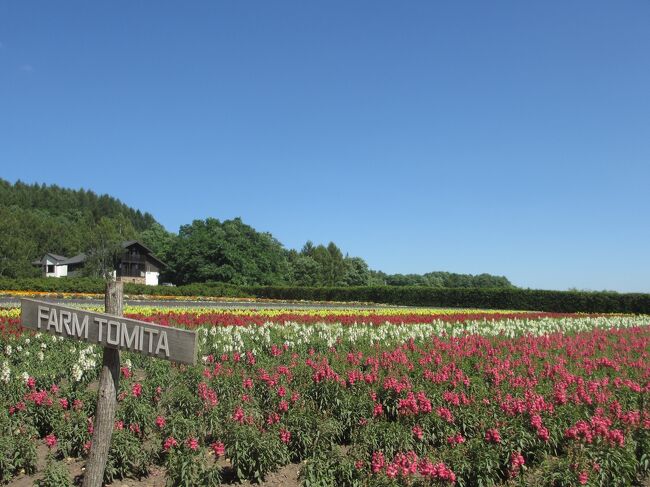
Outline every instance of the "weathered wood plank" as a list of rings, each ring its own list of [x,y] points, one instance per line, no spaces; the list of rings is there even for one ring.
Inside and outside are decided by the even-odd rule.
[[[94,429],[89,457],[84,475],[83,487],[102,487],[103,479],[114,426],[115,411],[117,404],[117,392],[119,388],[120,364],[120,350],[106,347],[103,350],[103,359],[94,424]],[[123,313],[123,282],[108,281],[105,296],[105,310],[107,314],[114,316],[121,317]]]
[[[135,352],[185,364],[195,364],[197,357],[197,335],[195,331],[163,326],[104,313],[92,312],[71,307],[30,299],[22,298],[21,303],[21,323],[25,327],[67,338],[79,340],[104,347]]]

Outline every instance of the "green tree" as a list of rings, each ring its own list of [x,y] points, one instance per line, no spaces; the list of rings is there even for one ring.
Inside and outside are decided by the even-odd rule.
[[[31,265],[31,261],[35,259],[37,255],[37,250],[32,240],[27,237],[19,209],[15,207],[11,208],[0,208],[0,257],[0,277],[8,277],[13,278],[20,277],[37,276],[39,272],[38,268]]]
[[[119,216],[116,218],[101,218],[99,222],[93,230],[91,239],[86,248],[86,260],[83,269],[83,273],[88,276],[99,277],[106,279],[110,279],[117,266],[124,251],[123,242],[135,238],[136,232],[130,221],[125,216]]]
[[[156,222],[149,228],[140,233],[139,237],[140,241],[154,253],[157,257],[164,261],[168,259],[176,238],[175,234],[167,231],[162,225]]]
[[[366,262],[362,259],[358,257],[345,257],[344,262],[345,271],[343,277],[343,281],[346,286],[366,286],[371,284],[371,276],[369,268]]]
[[[320,278],[322,271],[320,264],[311,257],[307,255],[297,255],[294,259],[290,260],[290,284],[297,286],[318,286],[320,283]]]
[[[268,233],[260,233],[237,218],[221,222],[213,217],[205,220],[196,220],[190,225],[184,225],[180,229],[178,238],[173,242],[168,261],[172,278],[179,283],[215,281],[243,285],[265,285],[282,284],[288,281],[289,268],[286,253],[279,242]]]

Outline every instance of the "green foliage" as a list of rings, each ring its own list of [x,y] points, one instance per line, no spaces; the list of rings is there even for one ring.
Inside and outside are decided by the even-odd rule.
[[[105,218],[101,218],[91,235],[89,242],[85,246],[85,250],[87,254],[86,260],[82,269],[83,274],[90,277],[100,277],[106,280],[117,267],[120,258],[124,251],[122,244],[124,241],[132,239],[136,236],[135,231],[128,220],[123,215],[113,219]]]
[[[55,428],[57,432],[58,442],[58,449],[64,457],[77,457],[81,456],[85,453],[84,449],[84,445],[91,440],[91,436],[88,430],[88,422],[86,413],[83,411],[75,411],[71,410],[65,418],[61,418]]]
[[[200,448],[194,451],[185,446],[171,450],[167,456],[166,469],[167,485],[175,487],[191,487],[200,485],[208,487],[219,486],[221,482],[220,470],[218,465],[209,465],[207,461],[205,450]]]
[[[158,223],[153,223],[151,227],[143,231],[139,235],[139,240],[155,254],[159,258],[166,263],[173,258],[172,250],[174,242],[176,238],[176,234],[167,231],[163,226]],[[170,280],[173,278],[167,269],[163,269],[162,276]]]
[[[102,217],[113,218],[124,215],[138,232],[152,227],[155,221],[152,215],[129,207],[115,198],[108,195],[98,195],[92,191],[67,189],[54,185],[25,184],[19,181],[12,185],[7,181],[0,179],[0,206],[8,207],[15,206],[29,210],[42,210],[53,216],[61,216],[68,217],[72,214],[79,213],[86,215],[94,222],[98,222]]]
[[[242,291],[250,296],[273,299],[345,302],[367,302],[414,306],[522,310],[529,310],[564,313],[578,312],[591,313],[627,313],[646,314],[650,313],[650,294],[632,293],[561,291],[551,291],[511,288],[507,289],[445,288],[433,288],[421,286],[380,286],[323,288],[319,287],[267,287],[241,287]]]
[[[363,478],[362,474],[357,470],[349,459],[343,456],[337,448],[331,450],[321,452],[306,461],[300,471],[299,476],[301,483],[304,487],[354,487],[367,485],[367,478]]]
[[[57,186],[29,185],[19,182],[12,184],[0,178],[0,233],[3,237],[0,241],[0,277],[29,277],[39,275],[39,270],[30,263],[34,260],[39,259],[47,252],[71,257],[82,252],[99,255],[102,246],[97,244],[106,241],[107,233],[116,233],[124,239],[129,239],[150,228],[156,223],[151,215],[128,207],[116,199],[106,195],[99,196],[89,191],[64,189]]]
[[[19,431],[10,431],[4,428],[0,435],[0,483],[6,482],[12,479],[15,475],[24,470],[27,473],[33,473],[36,468],[36,445],[31,437]]]
[[[39,487],[73,487],[68,469],[61,461],[56,461],[52,455],[48,455],[47,462],[43,478],[35,482],[35,485]]]
[[[416,286],[440,288],[515,288],[506,277],[487,274],[474,275],[443,272],[431,272],[423,274],[398,274],[388,275],[381,272],[371,271],[373,278],[378,285],[398,286]]]
[[[115,430],[112,435],[110,447],[104,475],[104,482],[110,483],[117,479],[122,479],[126,477],[140,478],[147,475],[151,457],[151,453],[144,449],[138,438],[126,430]]]
[[[260,433],[257,428],[244,425],[238,425],[233,427],[227,432],[226,443],[228,455],[231,459],[235,472],[240,480],[247,479],[256,482],[262,482],[268,473],[289,462],[289,453],[286,447],[280,440],[277,434],[268,433]]]
[[[288,272],[286,254],[280,243],[267,233],[261,233],[244,223],[238,218],[221,222],[213,217],[205,220],[195,220],[192,224],[181,226],[178,237],[172,244],[168,262],[170,268],[169,272],[174,276],[176,282],[183,284],[195,282],[215,281],[243,285],[282,284]]]

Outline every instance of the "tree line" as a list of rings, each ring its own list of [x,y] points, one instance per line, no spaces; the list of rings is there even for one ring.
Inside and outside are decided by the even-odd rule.
[[[0,179],[0,261],[0,277],[35,277],[40,271],[30,263],[48,252],[68,256],[84,252],[91,256],[84,270],[85,274],[91,276],[101,273],[102,251],[115,252],[122,240],[138,239],[167,264],[161,280],[181,285],[197,282],[219,282],[245,286],[300,286],[323,287],[368,286],[418,286],[440,288],[514,288],[506,277],[486,274],[475,275],[434,272],[423,274],[389,274],[371,269],[362,258],[347,255],[334,243],[316,245],[308,240],[300,250],[287,249],[269,233],[257,231],[239,218],[221,221],[212,217],[181,226],[178,233],[169,232],[151,215],[129,207],[115,198],[83,190],[71,190],[52,185],[27,184],[20,182],[13,184]]]

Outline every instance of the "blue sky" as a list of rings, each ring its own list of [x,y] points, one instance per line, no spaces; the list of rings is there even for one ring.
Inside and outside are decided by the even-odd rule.
[[[438,270],[506,275],[518,286],[553,289],[579,288],[650,292],[650,2],[639,0],[620,2],[592,0],[555,1],[389,2],[375,0],[312,2],[37,2],[0,2],[0,178],[41,182],[108,193],[153,215],[171,231],[200,217],[241,218],[259,230],[269,231],[289,248],[299,248],[307,240],[336,243],[347,253],[364,257],[372,268],[405,273]]]

